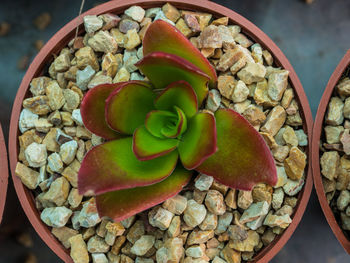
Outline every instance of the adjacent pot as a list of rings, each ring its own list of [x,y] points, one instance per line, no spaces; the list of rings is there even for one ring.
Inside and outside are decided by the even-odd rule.
[[[35,58],[24,77],[16,97],[12,113],[9,142],[11,169],[14,183],[18,197],[26,214],[36,231],[48,246],[65,262],[72,262],[68,252],[52,235],[48,227],[41,221],[39,212],[36,208],[33,196],[30,190],[25,187],[20,180],[14,173],[18,157],[19,150],[18,139],[19,132],[18,127],[19,116],[22,108],[22,102],[29,94],[29,84],[32,79],[41,75],[45,67],[54,59],[52,55],[57,53],[74,37],[76,25],[82,25],[82,16],[94,14],[97,15],[104,13],[114,13],[119,14],[132,5],[138,5],[144,8],[158,7],[163,5],[164,3],[169,2],[178,8],[202,12],[207,12],[219,17],[226,16],[233,22],[241,27],[243,32],[271,52],[277,65],[289,70],[290,82],[295,91],[297,99],[301,106],[301,113],[304,125],[304,129],[310,138],[312,127],[312,116],[307,99],[300,82],[290,63],[277,46],[263,32],[250,22],[236,13],[215,3],[207,2],[203,5],[203,0],[175,0],[171,1],[149,0],[130,0],[126,2],[122,0],[116,0],[98,6],[90,10],[73,20],[56,33]],[[299,193],[299,202],[293,217],[293,221],[283,234],[277,238],[267,247],[260,252],[254,259],[255,262],[267,262],[273,258],[289,239],[299,223],[304,212],[309,199],[312,187],[312,179],[310,166],[307,167],[306,181],[303,191]],[[307,151],[310,159],[310,152],[307,147]]]
[[[321,205],[324,214],[333,232],[339,241],[346,251],[350,254],[350,240],[347,239],[337,221],[336,220],[332,210],[327,201],[326,195],[323,186],[322,177],[320,169],[320,158],[319,149],[323,126],[324,119],[330,99],[333,93],[335,87],[342,76],[344,72],[350,64],[350,49],[345,55],[338,65],[330,78],[323,95],[320,103],[318,109],[314,125],[312,139],[312,169],[315,186],[319,201]]]
[[[5,206],[7,190],[8,182],[8,159],[6,146],[1,125],[0,126],[0,223],[1,223]]]

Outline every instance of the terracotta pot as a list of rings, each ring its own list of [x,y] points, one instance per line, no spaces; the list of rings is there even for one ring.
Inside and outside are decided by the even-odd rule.
[[[15,170],[19,150],[18,139],[19,132],[18,127],[19,116],[22,108],[22,102],[25,97],[29,95],[28,89],[30,81],[34,78],[41,75],[45,67],[51,62],[53,58],[52,54],[56,54],[74,37],[76,25],[82,25],[82,17],[86,15],[99,14],[110,12],[118,14],[121,13],[131,5],[138,5],[144,8],[159,7],[168,1],[152,0],[114,0],[98,6],[90,10],[73,20],[56,33],[42,49],[33,61],[23,79],[15,100],[11,120],[9,144],[11,168],[14,182],[18,197],[27,216],[35,229],[40,236],[53,251],[65,262],[72,262],[68,252],[51,234],[49,229],[40,219],[39,211],[36,209],[31,191],[27,189],[15,175]],[[312,116],[307,99],[300,82],[294,70],[289,62],[278,47],[259,29],[253,24],[238,14],[226,8],[211,2],[207,2],[203,5],[203,0],[174,0],[170,2],[178,8],[211,13],[215,16],[219,17],[226,16],[230,18],[232,22],[241,26],[243,31],[255,41],[271,52],[277,65],[289,70],[290,74],[290,82],[294,88],[298,100],[301,106],[301,113],[304,125],[304,129],[310,138],[312,126]],[[293,221],[286,231],[255,257],[255,262],[267,262],[273,258],[277,252],[281,249],[291,236],[301,219],[309,199],[312,187],[312,178],[309,166],[307,168],[307,173],[305,186],[299,196],[299,202],[293,217]]]
[[[8,182],[8,159],[6,146],[1,125],[0,126],[0,225],[1,223],[5,206],[7,190]]]
[[[332,95],[334,89],[336,85],[342,76],[342,75],[350,63],[350,51],[349,49],[336,68],[329,80],[319,105],[313,130],[312,143],[312,169],[315,186],[319,201],[321,205],[324,214],[333,232],[339,241],[346,251],[350,254],[350,240],[347,239],[338,223],[335,218],[334,214],[329,205],[324,191],[322,180],[322,176],[320,170],[320,164],[319,145],[323,128],[323,123],[329,101]]]

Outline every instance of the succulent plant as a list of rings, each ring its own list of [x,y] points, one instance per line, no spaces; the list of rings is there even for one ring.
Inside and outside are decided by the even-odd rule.
[[[98,86],[90,90],[85,96],[81,105],[81,113],[84,124],[91,132],[106,139],[106,143],[96,146],[87,153],[81,165],[78,176],[78,186],[80,194],[96,196],[96,203],[100,216],[107,216],[117,221],[122,220],[162,202],[180,192],[190,180],[194,170],[212,176],[219,182],[232,188],[250,190],[257,183],[263,182],[274,185],[277,180],[275,164],[270,151],[261,135],[239,114],[229,109],[220,109],[213,113],[200,109],[208,94],[208,87],[215,88],[216,82],[216,72],[207,60],[191,42],[174,27],[163,21],[159,20],[151,24],[144,37],[143,44],[144,57],[136,66],[150,81],[132,81]]]

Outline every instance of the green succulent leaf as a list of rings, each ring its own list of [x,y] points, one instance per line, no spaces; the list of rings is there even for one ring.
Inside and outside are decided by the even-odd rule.
[[[80,195],[98,195],[107,192],[116,190],[127,189],[134,187],[150,185],[161,181],[168,177],[175,169],[178,158],[177,150],[152,160],[144,161],[138,160],[134,154],[132,145],[133,141],[132,137],[128,137],[122,139],[111,141],[98,146],[89,151],[86,155],[81,165],[78,175],[78,187]]]
[[[191,63],[184,59],[178,56],[162,52],[154,52],[144,57],[141,61],[139,61],[136,65],[152,83],[157,89],[162,89],[166,87],[172,83],[180,80],[188,82],[193,89],[196,93],[198,101],[198,106],[200,106],[206,97],[208,93],[208,83],[209,77],[195,66]]]
[[[190,118],[196,114],[198,109],[197,95],[190,85],[184,81],[178,81],[172,83],[164,90],[159,94],[155,101],[155,105],[156,109],[161,110],[165,110],[169,111],[173,110],[173,107],[176,106],[178,107],[185,113],[186,117]]]
[[[168,111],[153,110],[147,114],[145,121],[145,126],[148,131],[154,136],[160,138],[165,138],[165,136],[162,132],[163,127],[165,127],[170,124],[178,122],[178,118],[177,114],[172,112]]]
[[[175,110],[177,114],[177,121],[172,122],[168,122],[166,126],[164,126],[161,130],[162,135],[163,135],[168,138],[176,138],[178,137],[186,131],[187,127],[187,119],[184,113],[181,109],[176,106],[174,106]]]
[[[122,87],[126,83],[119,83],[117,84],[104,84],[97,86],[92,89],[88,91],[83,100],[80,107],[82,119],[85,126],[89,131],[95,134],[108,140],[121,138],[123,136],[121,134],[111,129],[108,125],[105,118],[105,110],[106,100],[112,92]]]
[[[177,148],[179,141],[176,139],[165,138],[163,139],[153,136],[144,126],[140,126],[142,127],[137,128],[134,134],[133,139],[133,150],[137,158],[142,161],[157,158],[166,154],[167,154]]]
[[[106,119],[109,126],[113,129],[123,134],[127,134],[132,135],[136,128],[137,128],[144,123],[147,113],[154,109],[154,100],[156,96],[152,90],[146,82],[129,82],[123,86],[119,89],[113,92],[108,98],[106,104]]]
[[[105,216],[111,218],[116,222],[123,220],[147,209],[157,205],[174,196],[180,192],[188,183],[192,175],[192,172],[179,167],[177,167],[171,176],[159,183],[144,187],[140,187],[116,191],[103,194],[96,197],[96,203],[98,212],[100,217],[104,217]]]
[[[277,181],[276,169],[274,160],[269,149],[261,135],[239,114],[229,109],[221,109],[215,112],[217,131],[217,139],[218,151],[202,163],[196,170],[202,173],[212,176],[221,183],[232,188],[244,190],[250,190],[258,183],[266,183],[271,185],[275,185]]]
[[[213,114],[207,112],[199,113],[190,119],[188,123],[188,128],[186,132],[182,137],[178,149],[180,158],[184,167],[190,170],[194,169],[198,166],[210,156],[214,154],[217,150],[216,135],[216,128],[215,119]]]
[[[144,37],[143,42],[143,51],[145,56],[153,52],[159,51],[168,53],[176,55],[185,59],[192,63],[210,77],[209,85],[214,89],[217,78],[215,69],[211,66],[209,62],[193,44],[176,28],[172,26],[168,23],[162,20],[158,20],[150,25]]]

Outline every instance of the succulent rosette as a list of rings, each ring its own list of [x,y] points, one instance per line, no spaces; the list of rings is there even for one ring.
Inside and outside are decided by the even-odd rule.
[[[144,59],[135,64],[149,81],[132,81],[98,86],[90,90],[85,96],[81,105],[81,113],[84,124],[91,132],[106,139],[105,143],[95,147],[86,154],[78,174],[78,186],[80,194],[96,196],[96,203],[100,216],[108,216],[117,222],[158,204],[175,195],[189,183],[194,170],[212,176],[219,182],[232,188],[250,190],[257,183],[263,182],[274,185],[277,180],[275,164],[270,151],[261,135],[239,114],[229,109],[220,109],[213,113],[200,109],[208,94],[208,88],[215,88],[217,79],[215,70],[209,62],[191,42],[174,27],[163,21],[159,20],[149,26],[143,40]]]

